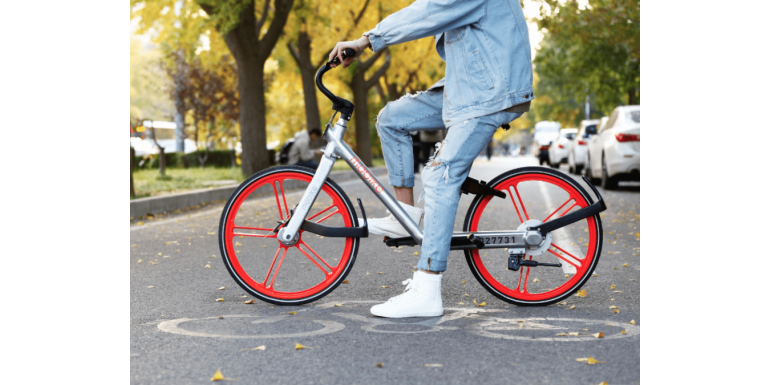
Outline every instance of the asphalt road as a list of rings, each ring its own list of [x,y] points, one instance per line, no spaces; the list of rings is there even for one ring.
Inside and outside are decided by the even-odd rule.
[[[221,259],[216,234],[223,204],[214,204],[198,211],[146,221],[141,225],[132,220],[130,272],[131,290],[130,330],[131,340],[131,382],[137,384],[176,384],[209,383],[216,370],[238,383],[315,384],[357,383],[452,383],[601,384],[634,384],[640,382],[640,196],[638,184],[613,191],[600,190],[609,207],[603,214],[604,240],[602,254],[594,275],[584,286],[587,297],[572,296],[562,303],[544,307],[520,307],[503,302],[486,291],[474,278],[461,251],[452,251],[443,280],[444,317],[392,320],[370,316],[369,307],[402,292],[401,280],[411,277],[420,248],[388,249],[378,236],[362,239],[356,262],[345,283],[323,299],[301,306],[276,306],[257,300],[251,305],[243,302],[251,299],[228,274]],[[470,176],[488,181],[498,174],[516,167],[537,165],[533,157],[478,159]],[[386,210],[358,180],[340,184],[352,201],[361,197],[369,217],[383,216]],[[490,225],[503,226],[520,223],[507,211],[490,218]],[[553,209],[563,203],[555,197],[532,204],[531,211]],[[471,198],[463,195],[454,228],[459,231]],[[504,272],[505,253],[499,249],[489,255]],[[593,365],[575,360],[589,357],[603,362]],[[580,232],[564,235],[581,244]],[[255,203],[269,205],[269,197]],[[415,191],[418,196],[421,186],[418,180]],[[297,351],[295,343],[308,347]],[[304,264],[302,271],[316,268]],[[603,339],[592,336],[603,331]],[[299,199],[296,193],[286,199]]]

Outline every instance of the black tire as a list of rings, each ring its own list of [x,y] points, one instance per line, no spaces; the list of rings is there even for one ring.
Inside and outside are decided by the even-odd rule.
[[[475,277],[483,287],[496,297],[506,302],[521,306],[546,306],[564,300],[580,289],[592,275],[597,265],[601,255],[603,239],[603,230],[600,215],[597,214],[585,220],[595,226],[593,238],[594,250],[591,256],[591,262],[574,284],[566,283],[562,286],[564,291],[551,297],[534,300],[523,300],[512,297],[495,288],[493,284],[485,279],[479,267],[477,267],[472,253],[476,250],[464,250],[468,266]],[[576,180],[561,172],[539,167],[523,167],[506,172],[497,176],[488,183],[489,187],[494,188],[499,185],[504,189],[507,181],[513,178],[520,178],[526,174],[541,174],[558,179],[568,185],[582,197],[587,205],[595,203],[591,196]],[[466,214],[462,231],[471,231],[473,221],[477,211],[482,202],[488,202],[492,199],[500,199],[489,195],[478,195],[472,202]],[[494,208],[485,207],[481,210],[495,211]],[[496,229],[476,229],[476,231],[494,230]],[[578,225],[583,222],[581,221],[569,226]],[[591,254],[589,249],[585,256]]]
[[[616,190],[618,187],[618,178],[615,176],[609,177],[607,170],[605,157],[603,155],[602,160],[601,185],[602,188],[606,190]]]
[[[574,168],[574,174],[577,175],[581,175],[583,167],[581,166],[577,166],[577,164]]]
[[[227,219],[233,208],[234,203],[239,200],[242,194],[246,194],[246,190],[261,179],[269,177],[278,177],[277,174],[289,172],[303,174],[312,178],[315,174],[315,170],[306,167],[296,166],[277,166],[259,172],[249,177],[234,191],[224,207],[219,225],[218,240],[221,254],[226,268],[235,281],[247,292],[258,299],[277,305],[299,305],[315,301],[332,292],[346,277],[352,268],[356,258],[360,242],[360,238],[336,238],[345,240],[352,239],[352,244],[347,253],[343,251],[343,255],[347,255],[347,262],[343,266],[337,265],[334,269],[338,270],[336,278],[318,291],[304,297],[288,299],[270,296],[253,289],[245,280],[249,279],[240,276],[231,262],[228,256],[226,232]],[[344,207],[343,213],[347,214],[353,226],[357,226],[358,220],[354,206],[341,188],[332,179],[327,179],[324,187],[329,187],[338,197]],[[267,275],[272,274],[272,264]]]

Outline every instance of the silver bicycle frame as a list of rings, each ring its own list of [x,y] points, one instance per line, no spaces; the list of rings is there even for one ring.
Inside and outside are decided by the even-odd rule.
[[[415,241],[421,245],[423,240],[423,231],[407,214],[402,207],[358,157],[343,140],[347,127],[347,121],[339,117],[335,125],[326,130],[325,137],[328,143],[315,174],[288,223],[278,234],[278,239],[283,243],[289,245],[294,244],[298,237],[298,232],[317,197],[331,170],[337,158],[340,157],[355,171],[357,175],[405,228]]]

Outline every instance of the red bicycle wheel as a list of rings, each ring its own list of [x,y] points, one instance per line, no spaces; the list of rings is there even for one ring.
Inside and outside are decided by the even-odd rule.
[[[487,290],[502,300],[519,305],[547,305],[563,300],[575,292],[589,279],[597,264],[601,253],[602,231],[600,216],[598,214],[552,232],[550,243],[538,252],[529,249],[525,259],[548,263],[562,263],[562,267],[522,267],[517,271],[507,270],[508,255],[506,249],[465,250],[466,259],[474,275]],[[507,223],[509,229],[518,229],[524,222],[533,221],[546,222],[592,204],[593,200],[584,188],[573,179],[559,171],[538,167],[526,167],[509,171],[496,177],[487,185],[506,194],[506,200],[489,195],[477,196],[471,205],[465,219],[464,230],[474,232],[500,230],[500,223]]]
[[[296,166],[282,166],[265,170],[250,177],[237,188],[225,206],[220,222],[219,233],[220,248],[225,265],[233,278],[245,290],[257,298],[277,305],[295,305],[311,302],[326,295],[339,285],[351,269],[358,251],[359,238],[330,238],[300,230],[299,240],[291,247],[278,242],[274,229],[289,216],[290,210],[299,202],[313,177],[314,170]],[[357,227],[357,218],[353,205],[338,185],[327,179],[305,220],[333,227]]]

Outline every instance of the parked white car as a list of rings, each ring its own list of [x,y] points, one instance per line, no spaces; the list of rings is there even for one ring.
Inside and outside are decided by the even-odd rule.
[[[578,128],[566,128],[561,130],[559,136],[549,148],[549,165],[554,168],[558,168],[561,163],[566,163],[570,144],[573,140],[578,132]]]
[[[622,180],[640,180],[640,106],[625,106],[617,107],[610,116],[606,124],[588,141],[588,156],[586,166],[586,174],[592,181],[600,179],[602,188],[610,190],[617,188],[618,182]]]
[[[598,127],[601,121],[597,119],[592,120],[583,120],[581,123],[575,140],[571,141],[568,151],[568,159],[567,161],[570,173],[580,174],[585,164],[587,149],[587,142],[590,137],[598,132]],[[606,117],[603,118],[606,122]]]

